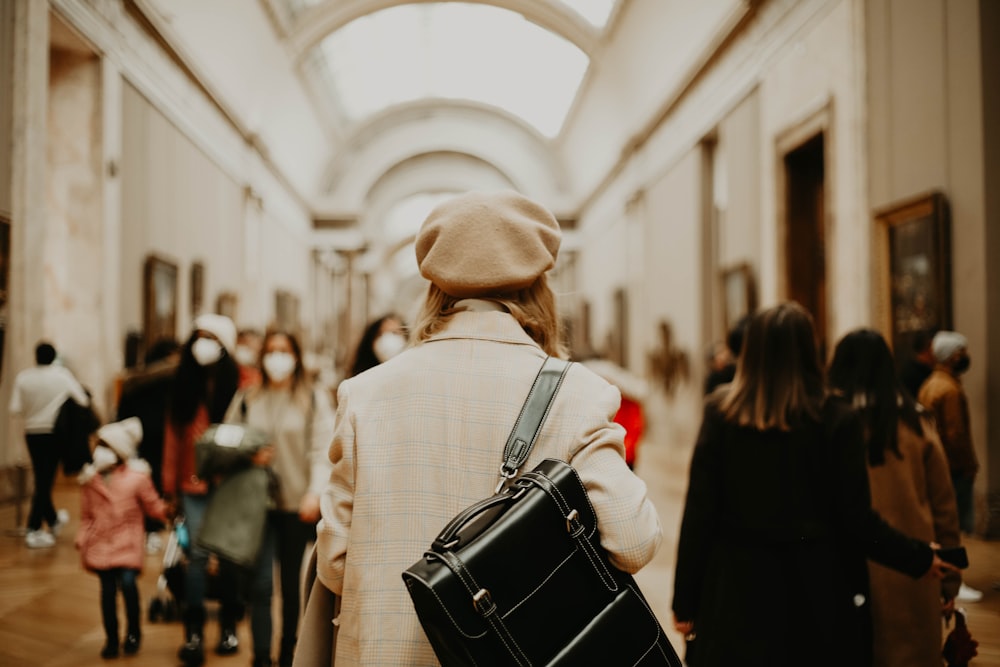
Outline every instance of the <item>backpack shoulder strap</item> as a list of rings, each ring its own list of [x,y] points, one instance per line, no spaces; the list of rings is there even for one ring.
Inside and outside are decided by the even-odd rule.
[[[549,356],[544,362],[536,377],[504,448],[503,461],[499,471],[500,479],[495,492],[499,491],[508,481],[516,477],[520,468],[528,458],[557,393],[572,362]]]

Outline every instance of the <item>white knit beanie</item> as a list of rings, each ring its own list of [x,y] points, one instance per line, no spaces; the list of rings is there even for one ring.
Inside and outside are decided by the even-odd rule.
[[[235,350],[237,335],[236,326],[230,318],[226,316],[212,313],[207,313],[199,316],[194,320],[193,329],[207,332],[213,334],[225,348],[230,355]]]
[[[950,331],[940,331],[934,337],[932,343],[932,351],[937,362],[945,362],[957,351],[967,347],[967,341],[966,337],[956,332]]]
[[[124,462],[136,456],[138,446],[143,437],[142,423],[138,417],[131,417],[120,421],[107,424],[99,428],[96,433],[97,437],[120,457]]]

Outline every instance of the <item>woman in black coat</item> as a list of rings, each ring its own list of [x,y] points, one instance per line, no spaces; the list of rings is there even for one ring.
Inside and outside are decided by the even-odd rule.
[[[810,315],[795,303],[785,303],[759,313],[751,320],[733,383],[707,398],[702,426],[693,455],[678,551],[673,608],[677,630],[696,640],[689,645],[688,663],[696,667],[809,665],[864,666],[871,662],[870,612],[868,607],[866,557],[915,577],[948,569],[926,543],[911,539],[890,528],[871,508],[864,447],[858,420],[844,401],[826,395]]]

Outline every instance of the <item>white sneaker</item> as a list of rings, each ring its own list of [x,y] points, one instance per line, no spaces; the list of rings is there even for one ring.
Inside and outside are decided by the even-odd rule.
[[[163,544],[161,536],[157,533],[147,533],[145,549],[147,554],[157,554],[162,548]]]
[[[70,515],[67,509],[59,509],[56,513],[57,520],[55,524],[50,527],[51,532],[54,537],[58,536],[61,530],[70,520]]]
[[[28,548],[43,548],[55,546],[55,537],[50,533],[43,530],[37,530],[28,532],[25,537],[25,542]]]
[[[981,600],[983,596],[983,592],[972,588],[963,583],[962,583],[957,596],[957,600],[967,602],[977,602]]]

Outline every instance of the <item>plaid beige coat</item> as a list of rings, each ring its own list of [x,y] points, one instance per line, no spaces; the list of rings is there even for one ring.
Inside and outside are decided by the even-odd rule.
[[[508,313],[460,311],[439,335],[340,385],[335,433],[330,453],[335,468],[323,497],[317,544],[317,576],[326,587],[343,597],[334,663],[339,667],[354,665],[395,667],[438,664],[412,607],[400,574],[421,556],[446,523],[462,509],[494,492],[503,446],[545,355]],[[623,458],[623,429],[612,421],[621,400],[618,390],[581,365],[571,366],[524,470],[529,470],[545,458],[558,458],[573,464],[585,483],[599,521],[602,542],[619,568],[634,573],[651,560],[661,541],[660,522],[642,481],[629,470]],[[299,651],[309,654],[310,627],[302,627]]]

